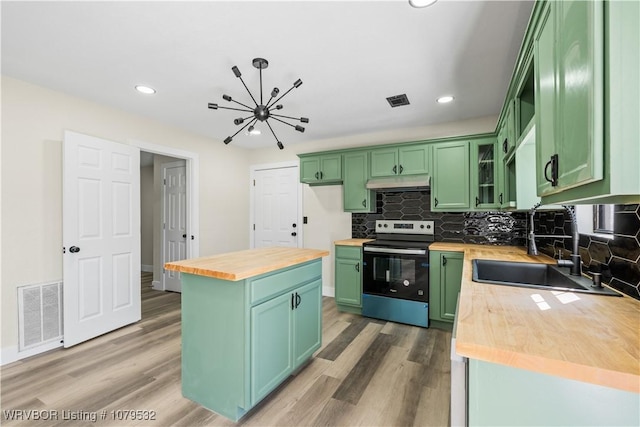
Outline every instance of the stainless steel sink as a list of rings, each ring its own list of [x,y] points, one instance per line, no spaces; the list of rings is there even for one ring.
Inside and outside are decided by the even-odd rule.
[[[516,262],[491,260],[472,259],[473,271],[472,280],[476,282],[540,289],[566,291],[595,294],[614,296],[621,296],[607,287],[594,287],[589,279],[581,276],[571,276],[555,266],[547,264]]]

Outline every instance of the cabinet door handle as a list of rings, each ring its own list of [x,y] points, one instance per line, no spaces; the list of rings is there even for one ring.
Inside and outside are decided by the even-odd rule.
[[[316,180],[319,180],[319,172],[316,172],[315,175]]]
[[[437,207],[438,205],[438,199],[436,198],[434,198],[434,207]]]
[[[396,174],[397,174],[397,165],[393,165],[395,166],[392,168],[393,173]]]
[[[362,202],[363,207],[367,208],[366,207],[366,200],[365,198]]]
[[[291,309],[293,310],[295,308],[294,305],[294,295],[292,292],[291,297]]]
[[[476,197],[475,200],[475,206],[478,207],[480,203],[480,201],[479,197]]]
[[[499,203],[502,204],[503,204],[503,193],[500,193],[499,198]]]
[[[320,178],[322,181],[323,177],[323,173],[324,172],[320,171]]]
[[[361,272],[360,271],[359,263],[356,263],[355,265],[355,269],[357,272]]]
[[[508,149],[508,139],[505,139],[503,143],[503,152],[506,153],[507,153]]]
[[[442,259],[442,266],[445,266],[447,263],[446,255],[445,257],[443,254]]]
[[[402,174],[403,170],[403,166],[401,164],[399,167],[399,174]]]
[[[546,181],[550,182],[552,186],[557,186],[558,182],[557,183],[558,173],[558,154],[554,154],[546,164],[544,170],[544,176]],[[549,178],[548,173],[549,167],[551,167],[551,178]]]
[[[296,291],[295,296],[295,308],[296,308],[300,305],[301,301],[301,297]]]

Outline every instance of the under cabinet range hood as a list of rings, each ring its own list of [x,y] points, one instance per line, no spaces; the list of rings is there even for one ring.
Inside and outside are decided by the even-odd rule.
[[[417,191],[429,189],[430,183],[430,175],[412,175],[414,176],[372,178],[367,181],[365,188],[380,191],[391,191],[395,190],[400,191]]]

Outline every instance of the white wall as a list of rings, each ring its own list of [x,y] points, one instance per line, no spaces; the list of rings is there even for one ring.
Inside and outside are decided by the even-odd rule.
[[[315,141],[303,144],[285,145],[284,150],[279,150],[275,147],[248,151],[250,165],[256,165],[298,160],[297,154],[364,146],[392,143],[415,141],[490,132],[494,132],[497,121],[496,115],[478,119],[393,131],[356,135]],[[322,186],[313,186],[304,185],[303,194],[303,215],[308,217],[308,225],[303,225],[304,247],[328,250],[332,253],[323,259],[323,295],[334,295],[334,241],[351,237],[351,214],[343,212],[342,185]],[[313,131],[311,123],[307,128],[308,133]],[[269,133],[260,137],[272,137]]]
[[[140,168],[140,194],[141,206],[141,266],[153,266],[153,226],[154,198],[154,167],[152,165]]]
[[[1,249],[2,254],[1,283],[1,362],[5,363],[16,356],[18,339],[17,330],[17,287],[21,285],[62,280],[62,143],[64,130],[70,130],[124,143],[139,141],[198,153],[200,165],[200,256],[248,248],[249,198],[249,167],[247,150],[186,132],[165,124],[3,76],[1,100],[2,126],[1,180],[2,184]]]

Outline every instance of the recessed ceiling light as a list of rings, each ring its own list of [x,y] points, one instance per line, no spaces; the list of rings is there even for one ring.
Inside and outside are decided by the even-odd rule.
[[[444,96],[440,97],[436,100],[437,102],[442,104],[451,102],[455,99],[454,98],[453,96],[446,95],[448,96]]]
[[[135,88],[137,91],[143,94],[148,94],[146,95],[155,94],[156,92],[156,90],[151,87],[143,85],[136,85]]]
[[[409,0],[409,4],[414,7],[417,8],[423,8],[431,5],[435,3],[437,0]]]

